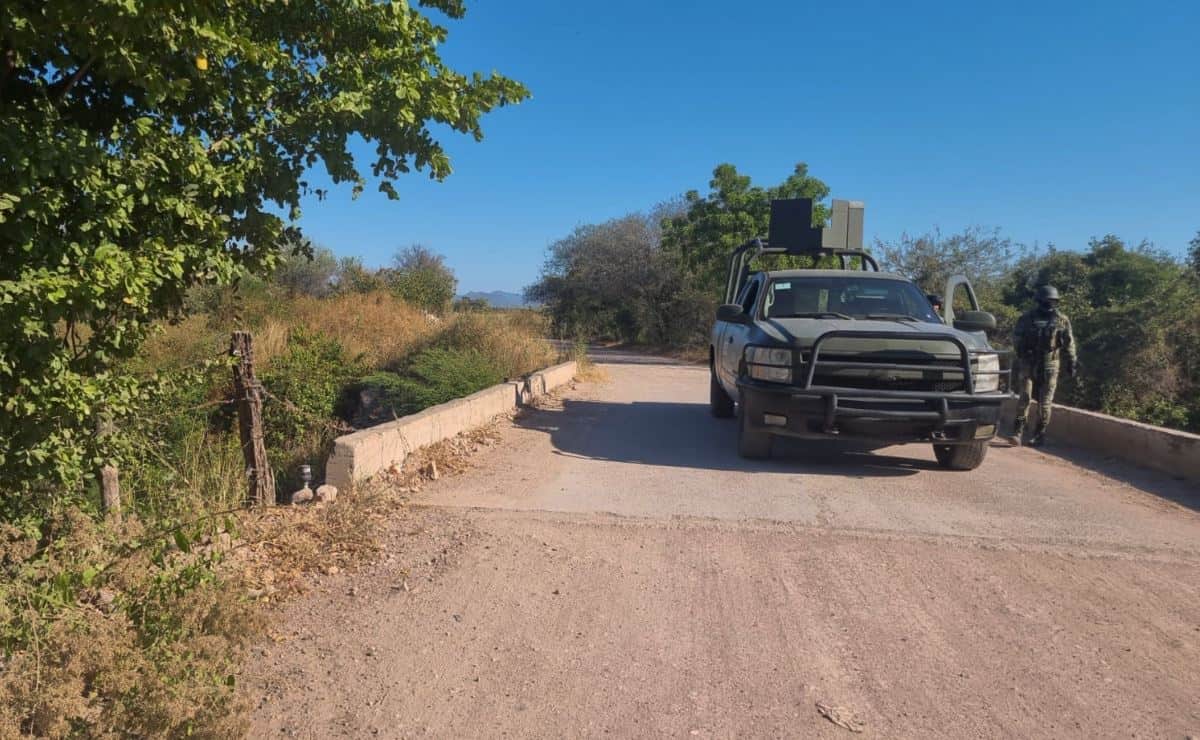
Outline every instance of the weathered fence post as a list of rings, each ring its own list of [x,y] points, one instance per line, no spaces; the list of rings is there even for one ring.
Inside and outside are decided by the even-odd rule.
[[[244,331],[235,331],[231,337],[230,354],[238,360],[233,369],[233,374],[238,412],[240,441],[247,470],[248,486],[247,501],[249,505],[271,505],[275,503],[275,484],[272,470],[268,462],[263,432],[261,387],[254,373],[251,333]]]
[[[121,508],[119,478],[118,468],[110,464],[104,464],[99,471],[102,511],[111,522],[120,523],[121,519]],[[114,434],[114,425],[111,417],[107,412],[103,411],[96,416],[96,439],[103,445],[104,439]]]
[[[117,523],[121,522],[121,509],[119,476],[118,469],[112,465],[104,465],[101,469],[101,481],[103,509],[107,518],[111,521]]]

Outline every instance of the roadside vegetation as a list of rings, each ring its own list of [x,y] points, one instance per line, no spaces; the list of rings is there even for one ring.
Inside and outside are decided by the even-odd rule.
[[[440,181],[452,171],[439,137],[454,132],[482,140],[485,114],[528,97],[524,85],[498,74],[460,73],[443,63],[438,50],[466,7],[458,0],[424,0],[420,3],[328,2],[146,3],[48,1],[7,6],[0,58],[0,737],[231,737],[242,727],[235,684],[243,647],[259,634],[258,599],[270,598],[283,572],[369,546],[370,506],[246,511],[246,472],[232,406],[229,337],[233,329],[253,331],[268,454],[284,495],[298,486],[298,465],[313,465],[317,483],[332,437],[371,415],[402,414],[491,381],[528,372],[550,356],[537,315],[451,311],[455,282],[438,255],[423,247],[404,249],[390,267],[377,271],[311,246],[298,229],[303,197],[331,195],[308,182],[310,170],[359,194],[369,184],[394,199],[401,176],[416,171]],[[118,471],[122,506],[105,512],[99,499],[101,471]],[[368,161],[355,161],[350,142],[369,142]]]
[[[251,330],[255,339],[255,362],[267,396],[263,412],[268,452],[282,496],[300,487],[299,466],[310,464],[319,483],[334,438],[357,427],[389,420],[541,368],[556,360],[542,315],[531,311],[451,310],[448,298],[438,307],[426,300],[432,285],[452,296],[455,278],[439,261],[422,275],[398,269],[365,270],[355,264],[319,274],[331,263],[326,249],[286,254],[278,270],[267,280],[245,276],[235,289],[204,289],[189,296],[195,308],[186,318],[156,328],[138,354],[117,368],[138,379],[143,389],[109,459],[120,469],[124,507],[121,522],[103,517],[94,483],[44,508],[13,502],[0,531],[0,622],[6,657],[0,672],[0,734],[161,736],[188,732],[221,737],[235,734],[240,720],[235,683],[243,648],[262,634],[257,602],[273,595],[283,577],[261,575],[328,564],[338,551],[369,551],[371,501],[344,506],[292,515],[243,511],[246,483],[227,359],[230,326]]]
[[[1111,233],[1069,249],[1029,247],[1012,242],[998,229],[973,227],[948,235],[935,228],[919,235],[877,241],[868,248],[886,267],[912,278],[928,293],[941,294],[950,275],[963,272],[971,278],[984,308],[996,314],[999,324],[992,341],[1006,347],[1017,317],[1032,306],[1037,285],[1056,284],[1063,296],[1063,309],[1072,319],[1083,371],[1075,382],[1061,377],[1058,399],[1063,403],[1172,428],[1200,432],[1200,234],[1191,242],[1185,259],[1147,243],[1129,244]],[[559,336],[639,343],[689,356],[704,356],[711,320],[722,292],[729,254],[740,242],[767,233],[770,199],[808,197],[820,202],[831,190],[801,163],[785,181],[770,187],[756,186],[730,163],[715,167],[708,194],[695,191],[651,209],[598,224],[585,224],[549,246],[540,278],[526,290],[528,298],[545,304]],[[828,214],[824,208],[814,208],[814,223],[823,223]],[[784,267],[778,258],[767,267]],[[782,258],[797,266],[800,258]]]

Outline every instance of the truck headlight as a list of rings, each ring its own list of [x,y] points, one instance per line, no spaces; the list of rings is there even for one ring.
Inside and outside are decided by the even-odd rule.
[[[998,354],[992,353],[977,355],[972,365],[973,385],[975,392],[987,392],[999,390],[1000,378],[1000,363]]]
[[[780,383],[791,383],[793,378],[793,371],[794,355],[791,349],[760,347],[748,347],[745,352],[745,358],[748,374],[752,379]]]

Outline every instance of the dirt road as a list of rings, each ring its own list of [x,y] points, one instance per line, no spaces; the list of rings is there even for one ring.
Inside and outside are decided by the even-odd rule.
[[[939,470],[925,446],[850,451],[834,446],[783,445],[772,461],[751,463],[735,456],[735,424],[708,417],[706,369],[612,355],[606,383],[583,383],[546,409],[524,414],[461,476],[440,480],[413,501],[423,506],[398,528],[390,559],[364,573],[324,580],[315,593],[287,608],[278,631],[291,638],[263,649],[250,676],[260,698],[253,737],[586,736],[952,737],[1183,737],[1200,734],[1200,498],[1191,486],[1109,464],[1025,449],[995,448],[981,469],[967,474]]]

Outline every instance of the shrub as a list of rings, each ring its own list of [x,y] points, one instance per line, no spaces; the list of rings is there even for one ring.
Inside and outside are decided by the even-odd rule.
[[[335,412],[347,386],[367,370],[361,359],[349,356],[338,341],[316,332],[297,327],[291,331],[286,351],[274,359],[260,377],[269,394],[264,403],[264,428],[272,465],[276,470],[277,492],[284,497],[293,486],[298,486],[297,465],[305,463],[312,465],[318,480],[323,476],[324,465],[332,440],[345,429],[335,422]]]
[[[283,249],[271,277],[272,282],[286,290],[291,295],[299,294],[320,297],[326,296],[333,291],[335,278],[339,275],[339,261],[329,249],[305,241]]]
[[[450,268],[446,266],[443,257],[420,245],[413,245],[397,253],[394,260],[395,269],[383,271],[387,283],[396,295],[414,305],[431,312],[442,313],[451,305],[457,284],[457,280]]]
[[[360,425],[376,423],[398,416],[412,414],[429,407],[471,394],[503,381],[502,374],[492,360],[477,350],[460,350],[441,348],[432,348],[421,351],[413,358],[403,373],[383,371],[373,373],[362,378],[351,389],[351,394],[358,400],[358,407],[353,412],[353,420]]]
[[[135,737],[230,736],[244,732],[233,679],[246,644],[258,631],[262,622],[236,593],[235,584],[216,577],[220,557],[198,545],[207,527],[199,524],[172,529],[169,521],[155,534],[147,534],[134,519],[118,530],[100,526],[79,510],[67,509],[47,517],[40,527],[26,531],[0,524],[0,641],[7,664],[0,676],[0,736],[32,735],[46,737]]]
[[[555,362],[556,353],[544,337],[545,322],[539,313],[523,311],[505,312],[470,313],[458,314],[438,341],[438,345],[454,350],[476,352],[488,358],[503,379],[516,379]]]

